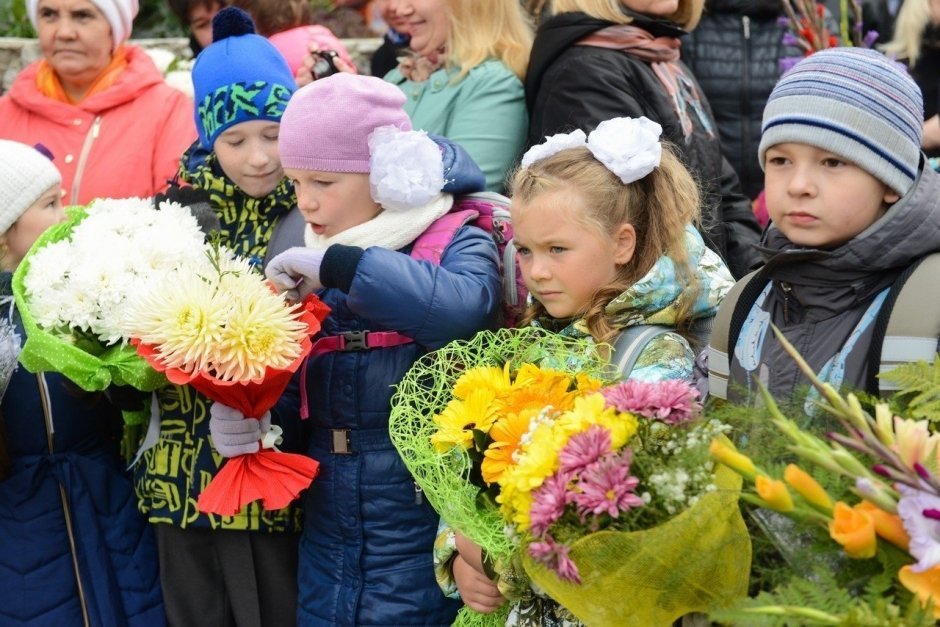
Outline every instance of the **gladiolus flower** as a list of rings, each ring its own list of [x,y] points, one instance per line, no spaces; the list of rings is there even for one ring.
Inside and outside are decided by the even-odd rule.
[[[829,524],[830,537],[841,545],[848,556],[857,559],[865,559],[873,557],[877,549],[877,539],[873,520],[870,514],[864,511],[850,507],[841,501],[836,503],[833,512],[833,519]]]
[[[746,478],[753,480],[757,472],[756,468],[751,459],[744,455],[738,452],[731,446],[719,440],[713,440],[709,447],[709,451],[713,458]]]
[[[923,492],[902,485],[898,487],[902,495],[898,503],[898,513],[903,521],[904,527],[910,538],[909,552],[919,562],[912,567],[915,572],[923,572],[934,568],[940,565],[940,522],[924,515],[925,510],[940,508],[940,498],[930,493]]]
[[[793,464],[788,464],[784,473],[784,481],[792,488],[803,498],[813,506],[827,513],[831,512],[833,505],[831,498],[817,481],[805,471]]]
[[[772,479],[759,474],[756,478],[755,485],[758,495],[773,509],[780,512],[788,512],[794,510],[794,504],[791,496],[785,485],[782,481]]]
[[[931,598],[934,602],[934,617],[940,620],[940,565],[923,572],[915,572],[911,565],[902,567],[898,574],[899,581],[911,592],[917,596],[923,608]]]
[[[910,538],[904,528],[903,522],[899,516],[885,511],[868,501],[863,501],[855,506],[855,508],[868,513],[872,518],[877,535],[905,551],[909,551]]]

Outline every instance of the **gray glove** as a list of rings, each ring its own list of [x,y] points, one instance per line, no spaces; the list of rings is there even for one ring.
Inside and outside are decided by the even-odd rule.
[[[315,291],[323,287],[320,281],[320,267],[326,250],[300,247],[292,247],[274,257],[265,269],[266,276],[280,289],[285,292],[290,300],[299,301]]]
[[[241,455],[255,453],[260,450],[260,441],[271,425],[271,414],[267,411],[261,419],[251,418],[245,418],[243,412],[214,401],[210,408],[210,432],[215,450],[224,457],[229,458]]]

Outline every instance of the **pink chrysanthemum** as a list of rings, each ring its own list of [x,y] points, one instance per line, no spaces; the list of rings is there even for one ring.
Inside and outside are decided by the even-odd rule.
[[[644,505],[643,500],[633,492],[640,480],[629,474],[632,454],[628,448],[621,455],[608,457],[597,462],[583,472],[578,485],[580,492],[574,495],[573,500],[582,516],[607,514],[614,518],[618,517],[620,513]]]
[[[559,458],[561,471],[577,472],[595,462],[611,450],[612,445],[610,431],[601,425],[591,425],[586,431],[573,435],[559,454]]]
[[[576,584],[581,584],[579,572],[577,566],[569,557],[570,547],[555,542],[550,536],[546,536],[543,541],[530,543],[528,551],[532,558],[554,571],[560,578]]]
[[[691,420],[697,413],[701,406],[697,402],[698,390],[684,381],[672,380],[657,382],[648,382],[629,380],[601,390],[608,404],[621,412],[628,412],[640,415],[672,425],[680,424]]]
[[[550,525],[559,519],[563,514],[568,501],[568,486],[571,476],[568,472],[560,471],[545,480],[541,486],[533,492],[533,501],[530,511],[530,532],[537,537],[543,535],[548,529]]]

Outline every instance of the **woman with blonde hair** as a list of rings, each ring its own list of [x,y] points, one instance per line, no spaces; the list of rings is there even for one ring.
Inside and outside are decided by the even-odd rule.
[[[524,146],[528,123],[523,84],[533,36],[527,16],[517,0],[389,0],[389,10],[404,23],[403,29],[410,35],[410,53],[384,78],[404,91],[407,100],[404,106],[415,128],[443,136],[463,146],[484,172],[488,190],[502,191],[506,174],[516,162]]]
[[[624,116],[649,118],[662,126],[664,138],[679,148],[681,159],[703,186],[702,233],[711,248],[721,255],[738,278],[760,260],[754,247],[760,234],[748,199],[743,195],[737,175],[721,153],[716,123],[704,94],[687,67],[679,59],[680,38],[697,24],[702,12],[703,0],[552,0],[553,16],[542,23],[535,40],[526,77],[526,96],[530,117],[528,143],[537,145],[546,136],[575,129],[590,131],[603,120]]]
[[[924,108],[923,147],[930,157],[940,156],[940,79],[940,0],[905,0],[899,10],[895,23],[892,40],[880,47],[882,51],[903,61],[908,65],[911,75],[921,89],[924,100]]]

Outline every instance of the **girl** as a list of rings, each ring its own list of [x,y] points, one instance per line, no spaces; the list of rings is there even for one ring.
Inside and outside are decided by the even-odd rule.
[[[121,466],[118,450],[121,420],[119,412],[99,394],[86,394],[56,373],[30,373],[15,364],[25,334],[11,296],[11,273],[41,233],[63,219],[60,174],[50,160],[28,145],[0,139],[0,307],[0,434],[9,457],[0,461],[0,624],[114,625],[148,627],[165,623],[153,533],[135,509],[132,483]]]
[[[620,334],[637,325],[661,325],[669,330],[654,336],[638,354],[632,370],[620,373],[625,377],[649,381],[676,379],[693,380],[695,321],[713,317],[720,301],[733,284],[730,273],[717,254],[707,248],[694,226],[699,212],[699,194],[694,181],[669,146],[660,142],[661,126],[647,119],[618,118],[602,122],[588,137],[581,131],[552,137],[527,152],[513,180],[512,219],[522,273],[533,301],[525,320],[555,330],[564,335],[593,338],[598,343],[615,344]],[[450,563],[439,558],[438,573],[449,565],[464,602],[477,611],[493,611],[504,601],[495,586],[483,573],[479,549],[458,535],[455,554]],[[545,625],[558,619],[545,615]]]
[[[303,497],[304,521],[300,548],[298,624],[305,625],[450,625],[459,606],[442,595],[434,579],[431,551],[437,529],[437,515],[421,496],[389,438],[387,427],[393,387],[422,354],[490,326],[499,303],[500,278],[496,245],[490,235],[474,226],[459,227],[437,264],[412,258],[408,253],[415,239],[453,208],[453,196],[444,193],[440,148],[423,133],[412,132],[401,90],[381,79],[342,73],[316,81],[296,92],[282,118],[279,149],[285,172],[294,184],[300,209],[306,221],[306,248],[293,248],[271,260],[266,275],[298,298],[315,290],[331,310],[305,368],[302,385],[309,403],[311,438],[307,453],[320,462],[320,474]],[[260,433],[242,435],[225,426],[244,422],[240,413],[215,403],[211,430],[218,450],[258,441]]]

